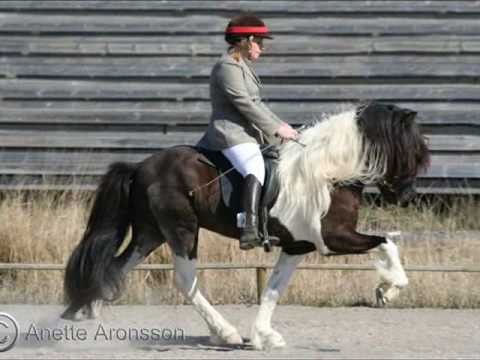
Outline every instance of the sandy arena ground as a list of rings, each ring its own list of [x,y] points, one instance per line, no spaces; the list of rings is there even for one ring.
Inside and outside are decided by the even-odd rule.
[[[15,346],[9,351],[0,353],[0,358],[18,359],[85,358],[89,359],[100,358],[132,359],[153,358],[316,358],[369,358],[449,358],[480,358],[480,310],[404,309],[346,308],[319,308],[299,306],[278,306],[273,323],[274,328],[282,334],[287,342],[287,348],[256,352],[249,344],[250,328],[258,308],[238,305],[217,306],[218,310],[239,330],[245,341],[245,345],[234,347],[210,345],[207,327],[191,306],[115,306],[104,308],[101,319],[69,322],[58,319],[63,307],[39,305],[0,305],[0,312],[9,314],[16,318],[20,328],[20,333]],[[0,329],[0,344],[6,333],[4,329]]]

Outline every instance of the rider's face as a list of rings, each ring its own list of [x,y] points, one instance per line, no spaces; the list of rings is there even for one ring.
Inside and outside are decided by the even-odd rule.
[[[263,45],[263,39],[254,37],[251,41],[247,42],[249,43],[248,52],[248,56],[249,60],[254,61],[256,61],[260,56],[264,48]]]

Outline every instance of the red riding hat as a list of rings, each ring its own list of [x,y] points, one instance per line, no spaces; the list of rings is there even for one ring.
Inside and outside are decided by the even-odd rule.
[[[268,28],[262,20],[257,16],[251,13],[245,13],[235,17],[230,21],[225,30],[225,35],[244,37],[251,35],[264,38],[273,39]]]

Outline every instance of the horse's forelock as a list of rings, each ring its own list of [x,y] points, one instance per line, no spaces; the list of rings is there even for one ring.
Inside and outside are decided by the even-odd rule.
[[[401,176],[405,176],[414,177],[421,171],[425,170],[429,164],[429,154],[425,139],[421,133],[418,125],[415,121],[415,112],[395,106],[375,103],[370,103],[361,110],[357,112],[358,116],[357,121],[364,135],[369,142],[373,144],[386,156],[387,162],[386,177]]]

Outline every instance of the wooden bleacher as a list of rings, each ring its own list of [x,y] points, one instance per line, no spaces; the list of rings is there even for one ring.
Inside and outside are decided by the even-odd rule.
[[[207,125],[210,113],[208,78],[212,65],[227,48],[222,33],[229,19],[240,10],[253,10],[265,20],[275,35],[256,68],[264,84],[263,95],[272,109],[291,124],[298,125],[320,118],[323,112],[333,111],[343,104],[360,100],[376,99],[411,108],[419,112],[418,120],[429,139],[433,159],[430,171],[419,178],[420,191],[427,193],[480,193],[480,1],[1,1],[0,10],[0,189],[55,189],[72,188],[93,189],[110,162],[117,161],[139,161],[164,147],[197,141]]]

